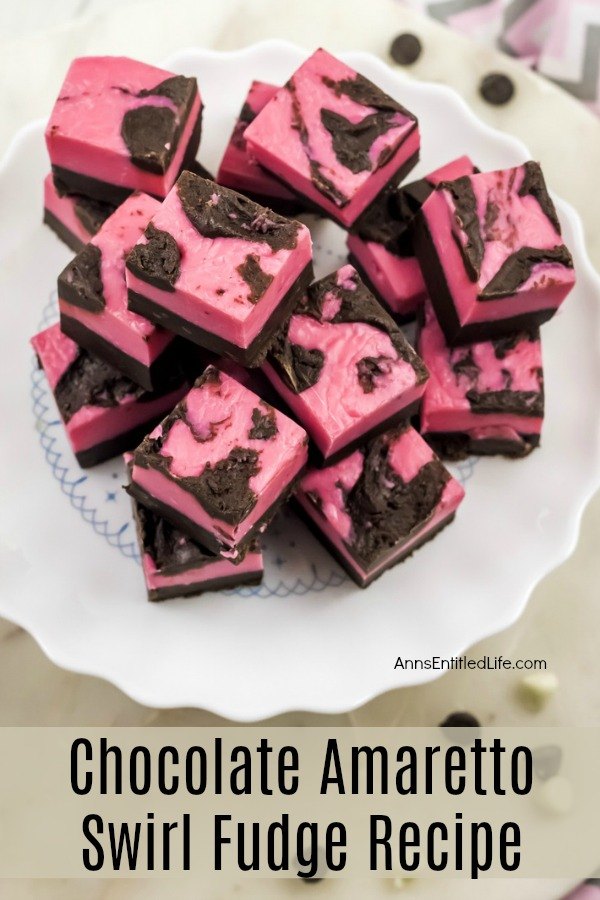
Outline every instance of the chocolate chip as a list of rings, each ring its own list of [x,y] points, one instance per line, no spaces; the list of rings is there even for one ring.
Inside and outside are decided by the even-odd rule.
[[[479,735],[481,726],[477,718],[468,712],[460,711],[448,715],[439,726],[443,731],[446,737],[453,742],[459,744],[469,744]]]
[[[512,99],[515,91],[515,85],[510,77],[501,73],[490,73],[481,80],[479,91],[482,97],[489,103],[493,105],[504,105]]]
[[[422,45],[420,40],[416,35],[407,32],[399,35],[394,39],[390,47],[390,54],[393,60],[401,65],[411,65],[416,62],[422,52]]]
[[[546,780],[558,774],[562,760],[562,751],[560,747],[556,745],[544,745],[533,750],[533,767],[536,774],[541,780]]]

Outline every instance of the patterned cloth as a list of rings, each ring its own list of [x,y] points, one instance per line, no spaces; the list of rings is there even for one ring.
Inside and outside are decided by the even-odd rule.
[[[600,115],[600,0],[400,0],[407,6],[426,13],[473,38],[496,46],[513,56],[517,57],[571,93]]]

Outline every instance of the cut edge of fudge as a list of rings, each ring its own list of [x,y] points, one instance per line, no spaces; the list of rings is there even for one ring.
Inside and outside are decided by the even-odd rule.
[[[179,262],[182,252],[172,235],[159,227],[151,220],[141,240],[133,247],[126,260],[128,276],[128,308],[133,311],[218,355],[227,355],[244,365],[251,367],[260,365],[277,331],[313,278],[312,255],[284,294],[275,303],[271,313],[247,346],[242,346],[189,320],[173,308],[175,300],[168,304],[168,294],[177,293],[180,274]],[[304,223],[285,218],[234,190],[208,181],[184,171],[172,189],[177,195],[182,214],[203,238],[226,239],[269,246],[273,252],[301,250],[306,257],[307,247],[298,247],[301,235],[303,242],[309,233]],[[238,276],[251,290],[251,300],[255,310],[270,288],[274,277],[262,271],[256,257],[249,250],[244,263],[237,267]],[[160,295],[161,301],[143,293],[144,284]],[[247,321],[252,322],[253,310],[249,311]],[[177,210],[169,215],[180,215]],[[217,193],[219,201],[212,200]]]
[[[389,571],[409,558],[419,549],[428,543],[453,522],[456,516],[456,510],[451,513],[432,530],[426,533],[409,547],[405,552],[389,562],[389,564],[363,579],[358,574],[328,535],[326,535],[300,502],[296,496],[292,501],[293,508],[318,542],[323,545],[355,584],[364,590]]]
[[[127,488],[128,493],[142,504],[162,516],[203,546],[218,555],[231,551],[238,554],[264,530],[279,508],[289,499],[306,468],[308,438],[301,426],[290,419],[289,424],[299,431],[304,460],[273,500],[248,529],[235,541],[220,528],[221,540],[213,532],[178,509],[175,505],[169,506],[132,478]],[[253,472],[246,465],[244,459],[240,459],[240,510],[234,509],[226,515],[222,507],[218,514],[200,501],[195,492],[183,486],[180,479],[170,473],[166,460],[171,457],[163,457],[155,446],[157,439],[160,443],[167,438],[170,428],[180,419],[185,420],[187,394],[162,421],[160,437],[149,433],[133,453],[133,463],[141,469],[154,470],[201,506],[207,519],[235,526],[240,525],[246,520],[256,505],[257,497],[245,512],[244,490],[249,493],[249,480]],[[267,409],[267,415],[279,415],[288,419],[233,377],[210,364],[205,371],[196,381],[190,390],[201,388],[208,383],[220,382],[223,376],[232,381],[244,392],[248,393]],[[232,448],[229,455],[218,461],[223,464],[231,462],[232,467],[237,466],[236,451],[243,452],[242,446]],[[265,440],[262,434],[249,434],[250,439]],[[203,474],[215,469],[216,464],[202,469]],[[257,420],[254,427],[258,428],[261,422]],[[234,480],[232,475],[229,480],[233,484]],[[254,452],[255,462],[259,459]]]
[[[60,322],[62,332],[90,352],[105,359],[109,363],[137,384],[149,391],[159,390],[169,378],[173,365],[178,363],[181,352],[179,339],[175,337],[151,364],[147,366],[77,320],[61,311]]]
[[[445,274],[423,215],[418,213],[412,223],[413,239],[426,281],[429,296],[436,301],[435,308],[437,318],[449,345],[454,346],[503,337],[510,333],[538,328],[554,316],[556,309],[552,308],[530,311],[503,319],[478,322],[462,325],[455,310],[453,298],[446,281]]]
[[[418,314],[418,310],[416,307],[413,312],[402,314],[391,309],[388,302],[374,283],[369,276],[366,270],[353,252],[348,252],[348,262],[355,268],[364,284],[384,307],[398,325],[403,326],[414,322]]]
[[[155,324],[175,333],[204,349],[217,355],[225,355],[244,366],[251,368],[259,367],[263,362],[278,331],[298,302],[314,277],[312,263],[309,263],[281,300],[269,322],[272,327],[259,333],[247,348],[241,348],[229,341],[190,322],[179,315],[132,289],[128,288],[128,309],[145,317]]]
[[[327,478],[327,470],[313,470],[305,476],[294,499],[294,505],[319,540],[328,548],[354,581],[363,588],[425,544],[454,519],[456,510],[464,498],[464,490],[431,449],[413,473],[410,463],[411,477],[406,480],[389,462],[390,446],[409,431],[411,440],[425,449],[424,441],[407,422],[364,444],[360,451],[361,458],[359,474],[346,485],[343,480],[343,460],[331,467],[340,469],[333,474],[344,514],[349,517],[350,534],[354,535],[352,544],[337,530],[323,511],[321,495],[307,483],[312,475]],[[344,458],[352,471],[355,452]],[[413,516],[415,524],[403,533]]]
[[[186,163],[191,163],[197,151],[201,133],[203,104],[196,78],[174,73],[126,56],[98,56],[90,55],[73,58],[63,81],[45,129],[45,138],[58,192],[76,193],[117,204],[132,190],[140,189],[152,194],[168,189]],[[93,124],[94,115],[102,123],[102,127]]]
[[[188,382],[182,369],[178,366],[172,368],[161,389],[154,391],[146,390],[103,359],[78,346],[55,324],[36,334],[30,342],[36,356],[38,366],[44,373],[55,402],[70,445],[79,465],[83,468],[89,468],[125,452],[136,446],[143,437],[164,418],[165,413],[177,402],[188,387]],[[148,410],[156,405],[160,408],[137,423],[106,438],[77,449],[70,427],[71,420],[83,409],[95,408],[101,410],[120,409],[122,400],[131,395],[136,411]],[[56,346],[52,347],[48,363],[44,357],[42,345],[44,336],[55,332],[66,344],[62,351]],[[50,373],[52,359],[58,360],[59,375],[54,385]],[[72,348],[72,359],[67,357]],[[160,404],[161,400],[170,402]]]
[[[419,350],[428,361],[431,377],[425,392],[420,412],[420,433],[441,458],[458,461],[470,455],[501,455],[512,458],[524,457],[540,446],[545,407],[544,378],[539,329],[517,332],[508,336],[456,347],[446,344],[432,305],[428,302],[419,313],[417,340]],[[516,365],[511,355],[524,345],[531,346],[532,357]],[[431,429],[430,416],[440,421],[440,416],[450,424],[460,422],[460,427]],[[478,387],[482,372],[487,386],[482,392]],[[498,382],[494,388],[490,387],[494,371]],[[440,357],[440,363],[433,359],[433,355]],[[449,386],[453,376],[456,385]]]
[[[457,204],[462,207],[461,220],[466,223],[463,229],[468,238],[465,247],[450,231],[448,238],[459,252],[467,282],[473,286],[475,301],[485,306],[486,302],[518,297],[519,288],[526,283],[536,265],[547,262],[555,263],[569,270],[573,270],[573,258],[563,242],[547,249],[523,246],[509,256],[484,288],[479,289],[477,283],[485,249],[485,241],[479,229],[479,221],[474,213],[475,195],[471,185],[472,179],[490,177],[494,172],[476,173],[450,181],[440,181],[427,201],[432,202],[441,191],[449,191]],[[425,204],[411,222],[411,231],[416,253],[421,263],[429,295],[435,308],[437,317],[449,345],[454,346],[505,336],[517,331],[528,330],[538,327],[551,318],[574,285],[564,285],[565,295],[557,304],[509,315],[462,322],[460,317],[426,218],[427,204]],[[542,213],[554,229],[557,239],[561,239],[561,228],[554,204],[547,190],[542,170],[538,163],[529,161],[510,170],[498,170],[498,175],[524,169],[523,180],[518,195],[535,197]],[[492,225],[497,212],[490,207]]]
[[[295,171],[300,181],[305,182],[315,196],[312,197],[289,177],[285,177],[273,167],[273,160],[267,161],[268,150],[254,141],[253,152],[261,165],[274,177],[299,196],[305,206],[331,218],[344,228],[349,228],[364,211],[390,183],[404,179],[419,160],[420,147],[417,116],[367,78],[322,48],[318,48],[295,70],[286,83],[249,126],[251,147],[257,122],[264,125],[266,108],[272,109],[281,91],[287,91],[292,97],[292,130],[298,131],[302,145],[309,145],[309,136],[297,95],[298,88],[294,80],[320,55],[329,66],[344,68],[345,74],[334,77],[321,73],[321,82],[337,97],[344,95],[364,107],[374,110],[356,124],[325,105],[321,107],[321,124],[331,137],[333,154],[337,165],[354,174],[369,170],[373,176],[382,169],[388,169],[390,174],[382,184],[378,178],[376,193],[364,188],[370,183],[368,177],[351,196],[344,196],[323,170],[325,162],[307,154],[309,161],[309,175]],[[391,129],[390,116],[399,112],[411,125],[396,146],[381,151],[375,165],[369,157],[369,151],[377,138]],[[401,150],[417,133],[416,145],[408,157]],[[347,212],[352,205],[360,207],[349,219]],[[359,200],[361,194],[365,194],[371,199]],[[398,164],[393,166],[397,156]]]
[[[518,433],[519,441],[514,441],[509,439],[493,438],[474,438],[469,432],[429,432],[421,431],[422,436],[441,459],[453,462],[463,461],[471,455],[486,456],[502,456],[508,459],[518,459],[526,457],[541,445],[541,435],[537,434]]]
[[[246,551],[234,557],[224,557],[211,553],[150,509],[143,506],[132,496],[131,503],[148,601],[155,602],[180,597],[198,596],[206,592],[260,584],[264,573],[264,566],[259,541],[248,543]],[[145,563],[147,555],[158,579],[167,581],[180,575],[193,576],[198,571],[198,580],[171,584],[158,584],[153,587]],[[225,563],[230,573],[201,579],[202,570]],[[124,459],[127,471],[130,475],[132,454],[126,452]],[[177,560],[177,554],[183,543],[183,558]]]

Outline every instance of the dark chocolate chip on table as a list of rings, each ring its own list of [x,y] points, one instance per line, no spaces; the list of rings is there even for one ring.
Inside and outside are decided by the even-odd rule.
[[[460,711],[449,715],[440,723],[440,727],[448,739],[458,744],[468,744],[479,736],[480,728],[480,722],[475,716],[468,712]]]
[[[410,65],[417,61],[422,52],[422,45],[420,39],[414,34],[406,32],[399,35],[394,39],[390,47],[390,55],[395,62],[401,65]]]
[[[481,80],[479,89],[481,96],[489,103],[493,105],[502,105],[510,101],[514,95],[515,89],[514,83],[510,77],[502,73],[490,73]]]

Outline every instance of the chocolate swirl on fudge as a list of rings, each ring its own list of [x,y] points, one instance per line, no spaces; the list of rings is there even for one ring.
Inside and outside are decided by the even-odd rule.
[[[415,528],[430,518],[440,501],[444,487],[450,476],[440,461],[435,458],[424,464],[414,478],[405,483],[388,462],[389,445],[402,431],[403,427],[376,438],[367,445],[363,452],[364,459],[362,472],[358,480],[345,498],[345,509],[353,522],[353,536],[349,543],[355,556],[366,566],[372,565],[383,554],[394,547],[399,541],[407,538]]]
[[[117,407],[127,396],[142,401],[153,399],[155,395],[134,383],[106,362],[83,349],[79,349],[77,356],[61,376],[54,391],[56,401],[63,420],[67,423],[81,409],[87,406],[108,407]]]
[[[518,193],[521,197],[529,195],[533,196],[537,201],[540,207],[553,226],[558,235],[562,233],[560,224],[553,201],[549,195],[543,174],[540,166],[537,162],[529,161],[524,164],[525,173],[523,181]]]
[[[481,370],[473,358],[473,354],[471,349],[460,349],[451,352],[451,368],[457,379],[461,377],[467,378],[470,382],[475,383],[479,377]]]
[[[377,243],[396,256],[406,258],[414,255],[411,238],[406,218],[402,210],[399,188],[390,186],[379,194],[375,200],[359,218],[352,229],[362,240]]]
[[[398,112],[412,120],[414,129],[417,123],[416,117],[400,104],[363,76],[358,74],[354,77],[336,81],[325,75],[321,80],[337,97],[345,95],[357,103],[376,111],[368,114],[359,122],[353,123],[338,113],[325,109],[321,109],[321,122],[331,135],[334,152],[339,162],[355,174],[364,171],[375,171],[387,163],[393,154],[393,148],[385,148],[375,163],[371,161],[368,154],[375,140],[395,126],[394,118]]]
[[[195,79],[182,76],[172,76],[150,89],[144,89],[133,95],[141,98],[160,96],[168,98],[178,109],[177,115],[171,108],[165,106],[145,105],[129,110],[124,114],[121,126],[121,135],[128,149],[132,163],[140,169],[158,174],[164,174],[169,167],[197,93],[197,84]],[[127,89],[118,87],[122,92],[129,93]]]
[[[542,374],[539,371],[540,385],[539,391],[525,391],[521,390],[513,391],[508,389],[496,391],[486,391],[480,392],[473,390],[469,390],[466,395],[472,412],[476,414],[500,414],[506,412],[514,413],[519,415],[540,418],[544,416],[544,392]]]
[[[372,82],[358,72],[353,78],[342,79],[337,81],[327,76],[323,76],[322,81],[337,97],[345,95],[359,104],[379,111],[398,112],[417,124],[416,116],[395,100],[384,92]]]
[[[101,312],[105,307],[106,303],[103,291],[103,284],[101,274],[101,264],[102,254],[100,248],[89,242],[63,270],[58,278],[58,292],[60,297],[77,307],[93,312]]]
[[[441,182],[440,188],[448,191],[453,198],[455,211],[460,226],[467,238],[466,245],[453,233],[456,242],[464,262],[466,271],[471,281],[476,282],[480,277],[486,242],[493,240],[492,230],[499,212],[497,204],[489,200],[486,206],[482,234],[477,208],[477,200],[469,176],[464,176],[454,181]],[[501,299],[513,296],[531,277],[536,266],[546,263],[573,268],[572,255],[564,244],[558,244],[554,247],[546,249],[521,247],[507,258],[496,273],[478,295],[478,299],[484,301]],[[524,178],[518,193],[519,197],[533,196],[557,233],[562,234],[554,205],[548,193],[539,164],[529,161],[524,166]]]
[[[180,75],[175,75],[164,80],[154,87],[149,89],[143,89],[137,92],[136,96],[142,98],[156,96],[162,96],[171,100],[177,107],[183,111],[190,108],[197,94],[197,82],[195,78],[187,77]]]
[[[189,172],[183,172],[177,182],[177,190],[182,208],[191,223],[200,234],[209,238],[226,238],[241,239],[254,243],[265,243],[275,252],[282,249],[290,250],[296,247],[299,223],[287,219],[257,204],[251,200],[236,192],[199,177]]]
[[[350,278],[353,289],[337,284],[335,273],[328,278],[324,278],[309,287],[306,303],[301,302],[295,313],[310,315],[319,321],[323,321],[323,307],[328,294],[332,294],[341,300],[339,311],[326,320],[332,324],[345,323],[365,323],[388,334],[398,357],[410,363],[417,375],[418,381],[424,380],[427,376],[427,371],[424,365],[404,336],[402,330],[377,301],[355,271]]]
[[[276,421],[275,410],[262,400],[260,404],[262,408],[254,408],[252,412],[252,426],[248,433],[249,440],[269,440],[278,433],[278,429]]]
[[[388,147],[384,149],[375,163],[371,161],[369,154],[370,149],[377,138],[386,133],[394,126],[394,113],[388,112],[378,112],[365,116],[361,121],[354,123],[338,113],[327,109],[321,109],[321,122],[331,136],[333,149],[336,157],[341,164],[355,175],[363,171],[375,170],[390,159]]]
[[[475,282],[479,279],[484,255],[484,244],[481,234],[475,193],[469,176],[463,176],[453,181],[440,182],[439,189],[447,190],[453,198],[455,211],[459,225],[467,237],[466,245],[454,236],[463,259],[467,273],[471,281]]]
[[[322,194],[342,209],[349,202],[349,198],[341,191],[335,185],[323,172],[320,163],[311,156],[310,148],[309,133],[302,114],[293,77],[283,86],[290,94],[292,106],[292,116],[291,127],[299,133],[300,140],[309,164],[311,180],[315,188]]]
[[[260,266],[260,258],[254,254],[248,254],[243,263],[236,267],[236,270],[249,287],[250,291],[248,299],[252,304],[256,304],[262,297],[273,280],[273,276],[263,271]]]
[[[187,417],[186,403],[184,398],[163,421],[160,435],[153,437],[148,435],[135,452],[135,464],[145,468],[154,468],[177,483],[195,497],[209,515],[233,525],[241,523],[257,503],[258,497],[249,485],[250,479],[260,471],[260,456],[254,449],[239,446],[233,447],[226,457],[214,463],[208,463],[199,475],[174,477],[170,470],[172,458],[161,452],[169,432],[176,422],[181,421],[186,425],[194,439],[200,443],[212,440],[218,434],[218,428],[211,428],[208,435],[199,435]],[[196,389],[208,383],[220,384],[220,372],[211,366],[195,383]]]
[[[300,345],[291,343],[287,337],[289,321],[277,335],[271,348],[268,358],[288,388],[298,395],[316,384],[319,380],[322,368],[325,362],[325,355],[320,349],[308,349]]]
[[[545,263],[560,265],[572,269],[574,264],[571,254],[564,244],[550,249],[540,249],[529,247],[521,248],[506,259],[497,272],[482,291],[478,295],[478,299],[484,301],[500,299],[513,296],[518,289],[529,280],[537,266]],[[546,286],[551,282],[551,276],[546,276]]]
[[[377,388],[377,377],[387,374],[390,361],[390,357],[385,356],[371,357],[364,357],[356,363],[358,381],[364,393],[371,393]]]
[[[318,382],[325,360],[323,352],[317,349],[308,349],[289,341],[288,334],[291,318],[296,315],[310,316],[320,322],[327,322],[333,325],[343,323],[364,323],[385,332],[389,337],[398,357],[409,363],[415,371],[417,383],[422,383],[428,376],[426,367],[407,341],[398,325],[379,304],[355,272],[351,278],[353,289],[337,284],[336,273],[313,284],[276,338],[269,353],[269,360],[288,388],[296,393],[300,393]],[[381,373],[380,366],[385,358],[381,357],[377,361],[377,374],[370,357],[360,361],[358,365],[357,376],[362,388],[367,392],[373,389],[375,375]],[[341,301],[339,309],[333,316],[323,319],[323,307],[326,299],[332,295]]]
[[[180,251],[175,239],[167,232],[157,229],[151,222],[146,229],[144,234],[147,244],[136,244],[127,256],[126,264],[128,269],[139,278],[147,283],[166,291],[174,291],[180,272]]]
[[[481,369],[474,359],[472,348],[457,348],[451,351],[450,365],[458,383],[461,378],[465,378],[472,387],[464,394],[472,412],[478,414],[491,414],[512,413],[525,416],[542,417],[544,413],[544,395],[543,372],[540,368],[535,373],[538,379],[539,390],[511,390],[512,374],[508,369],[501,368],[500,372],[505,382],[505,388],[495,391],[478,389]],[[534,328],[531,332],[518,332],[512,335],[491,341],[496,359],[501,361],[523,341],[537,342],[540,333]]]
[[[163,575],[177,574],[190,568],[197,568],[216,559],[215,555],[204,549],[161,516],[138,503],[134,503],[134,511],[138,532],[144,553],[149,555]]]
[[[520,342],[526,340],[532,343],[538,342],[540,338],[539,329],[533,328],[527,331],[516,332],[510,335],[492,340],[491,342],[494,348],[494,354],[497,359],[501,360],[505,358],[508,353],[515,349]]]

